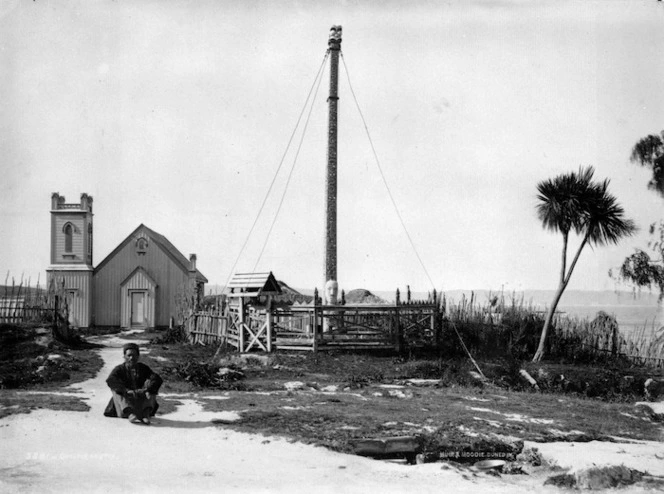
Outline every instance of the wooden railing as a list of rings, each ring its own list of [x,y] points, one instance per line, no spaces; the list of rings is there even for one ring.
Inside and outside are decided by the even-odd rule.
[[[226,339],[228,332],[228,317],[216,312],[201,312],[193,312],[184,322],[184,329],[188,336],[191,343],[207,345],[221,342]]]
[[[436,344],[440,335],[439,312],[436,304],[422,302],[399,305],[358,305],[330,306],[320,305],[297,307],[273,312],[274,330],[277,349],[305,349],[314,351],[334,348],[363,349],[392,348],[399,351],[409,348]]]
[[[18,324],[30,322],[42,322],[47,323],[53,321],[54,308],[50,307],[34,306],[27,306],[22,299],[10,299],[4,298],[0,300],[0,323],[11,324]]]
[[[199,312],[191,315],[186,322],[185,328],[192,342],[205,344],[212,343],[226,343],[242,353],[251,351],[296,350],[314,351],[337,348],[350,349],[393,349],[400,352],[417,347],[439,344],[441,329],[441,314],[435,292],[430,300],[401,302],[397,291],[396,303],[392,304],[322,305],[319,298],[315,296],[313,305],[296,305],[286,306],[263,301],[257,304],[242,296],[232,297],[225,309],[224,315]]]

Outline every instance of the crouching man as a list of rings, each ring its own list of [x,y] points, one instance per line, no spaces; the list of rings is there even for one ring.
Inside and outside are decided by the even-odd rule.
[[[150,424],[150,417],[155,415],[158,408],[156,396],[163,381],[161,377],[144,364],[138,361],[140,356],[139,347],[134,343],[129,343],[123,346],[124,362],[113,369],[106,381],[112,392],[112,398],[105,410],[104,415],[110,417],[118,417],[127,418],[133,423],[139,423]]]

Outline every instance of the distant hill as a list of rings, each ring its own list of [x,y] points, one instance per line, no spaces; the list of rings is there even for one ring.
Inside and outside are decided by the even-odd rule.
[[[300,293],[298,290],[292,288],[285,282],[277,280],[282,293],[272,298],[275,302],[290,303],[309,303],[313,300],[313,296]],[[217,298],[221,296],[224,292],[222,285],[208,285],[204,299],[204,304],[213,305],[218,303]]]
[[[633,306],[657,306],[659,293],[652,291],[616,291],[608,290],[602,291],[568,290],[564,294],[560,302],[561,307],[590,306],[594,307]],[[522,300],[525,305],[534,305],[543,308],[549,306],[554,296],[554,290],[535,290],[509,291],[505,290],[502,294],[507,302],[511,302],[514,298],[519,304]],[[459,302],[464,296],[468,301],[472,295],[478,304],[483,305],[487,303],[491,297],[501,296],[500,290],[488,290],[484,289],[472,290],[446,290],[442,292],[448,301]],[[356,302],[360,303],[393,303],[395,299],[395,291],[358,289],[346,291],[346,299],[350,302],[349,296],[354,292],[362,290],[381,300],[381,302]],[[313,289],[301,288],[291,288],[287,283],[279,281],[280,285],[285,292],[298,296],[306,297],[310,301],[313,297]],[[224,287],[220,285],[206,285],[206,293],[222,293]],[[417,292],[413,291],[410,296],[414,300],[427,300],[429,292]],[[401,299],[406,300],[406,289],[401,289]],[[358,294],[359,299],[363,299],[367,294]]]
[[[26,305],[40,305],[47,294],[46,290],[42,287],[22,286],[0,285],[0,300],[13,300],[22,299]]]
[[[279,302],[302,303],[309,303],[313,300],[313,296],[303,294],[297,290],[293,289],[284,282],[280,280],[276,280],[282,290],[282,294],[279,295],[274,299]]]
[[[387,301],[375,295],[368,290],[364,289],[355,289],[350,291],[345,294],[345,299],[347,304],[387,304]]]
[[[43,286],[40,286],[39,288],[31,286],[7,285],[0,285],[0,296],[15,296],[19,295],[24,296],[27,294],[33,295],[37,294],[41,294],[45,291]]]
[[[640,292],[606,290],[602,291],[568,290],[563,295],[559,305],[568,307],[581,306],[611,307],[616,306],[656,306],[658,302],[658,293],[644,290]],[[474,290],[458,290],[446,290],[442,292],[448,301],[459,302],[464,296],[467,301],[473,296],[476,303],[484,305],[493,297],[502,295],[508,303],[514,299],[518,304],[523,300],[524,305],[549,306],[556,291],[548,290],[503,291],[482,289]],[[390,302],[395,302],[395,291],[373,291],[374,294]],[[428,292],[414,292],[410,295],[413,300],[427,300]],[[405,290],[401,290],[401,300],[405,299]],[[439,290],[438,295],[442,295]]]
[[[659,293],[644,291],[640,292],[614,291],[607,290],[603,291],[568,290],[563,294],[559,305],[563,307],[573,307],[577,306],[590,307],[639,306],[657,306]],[[526,305],[546,306],[550,305],[554,295],[554,290],[527,290],[523,291],[506,291],[502,294],[507,302],[514,299],[517,303],[521,301]],[[483,304],[489,300],[490,296],[501,296],[501,291],[477,290],[453,290],[444,292],[447,298],[458,302],[464,295],[468,301],[473,292],[477,303]]]

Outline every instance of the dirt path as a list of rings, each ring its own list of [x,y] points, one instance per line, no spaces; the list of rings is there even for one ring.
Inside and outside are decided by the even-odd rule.
[[[339,454],[321,448],[226,430],[209,422],[213,418],[231,418],[236,412],[213,413],[202,412],[193,397],[172,413],[156,418],[152,426],[134,425],[125,420],[105,418],[102,413],[110,395],[104,380],[112,367],[120,362],[122,340],[116,337],[102,339],[107,347],[99,351],[106,365],[95,378],[62,390],[69,393],[83,393],[91,407],[90,412],[69,412],[42,410],[5,417],[0,423],[0,492],[13,492],[213,492],[251,493],[258,492],[332,492],[336,493],[451,492],[469,493],[560,492],[556,487],[542,487],[543,479],[523,476],[505,476],[499,478],[458,471],[440,463],[410,466]],[[652,444],[635,463],[656,459]],[[570,452],[561,450],[565,457]]]

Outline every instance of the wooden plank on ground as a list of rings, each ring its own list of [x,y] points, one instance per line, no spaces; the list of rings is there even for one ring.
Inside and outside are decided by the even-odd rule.
[[[355,454],[362,456],[367,456],[377,458],[393,458],[404,457],[410,463],[415,463],[416,455],[422,450],[421,445],[417,438],[413,436],[400,436],[396,437],[378,438],[362,439],[356,440],[353,445]]]
[[[277,344],[277,350],[282,351],[313,351],[313,346],[299,345],[294,346]]]
[[[389,349],[393,348],[393,344],[383,344],[359,345],[355,344],[341,345],[335,345],[323,344],[319,343],[318,349],[322,351],[329,350],[359,350],[382,349]]]
[[[276,341],[278,346],[287,345],[313,345],[313,338],[285,338],[277,337]]]

